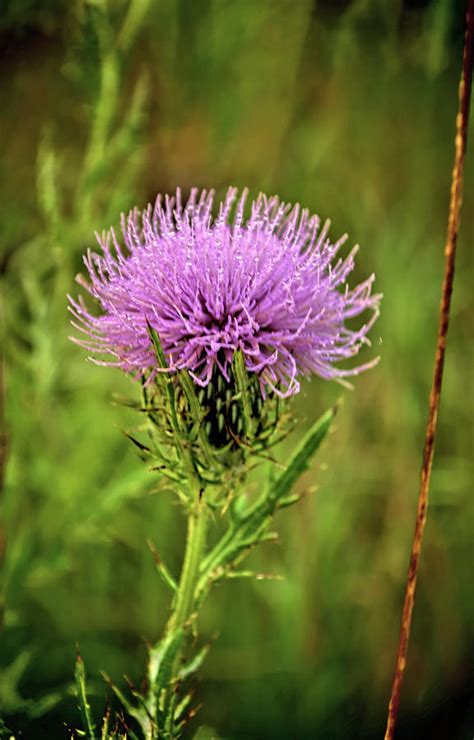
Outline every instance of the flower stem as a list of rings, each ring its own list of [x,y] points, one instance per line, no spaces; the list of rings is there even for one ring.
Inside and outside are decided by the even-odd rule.
[[[196,588],[199,576],[201,562],[206,543],[207,513],[202,489],[196,487],[193,493],[193,502],[189,512],[187,534],[184,558],[181,574],[175,598],[173,611],[167,624],[166,633],[170,635],[187,627],[194,613],[196,596]],[[164,725],[159,736],[166,739],[174,737],[174,716],[177,696],[174,685],[169,685],[164,703],[165,709],[165,716]],[[184,643],[174,656],[172,670],[172,677],[177,678],[184,648]]]
[[[176,595],[174,610],[168,624],[168,630],[174,630],[183,627],[192,615],[194,603],[195,589],[199,573],[199,569],[206,540],[206,528],[207,522],[205,506],[201,492],[197,494],[197,499],[189,514],[186,546],[182,570]]]

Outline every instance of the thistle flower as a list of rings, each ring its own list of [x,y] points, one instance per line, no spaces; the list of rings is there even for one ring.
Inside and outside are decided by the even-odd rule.
[[[337,364],[357,355],[378,315],[381,295],[371,295],[373,275],[351,290],[346,281],[353,268],[357,246],[344,258],[335,258],[348,236],[343,236],[332,245],[328,237],[329,220],[320,228],[319,216],[310,216],[308,211],[261,194],[252,204],[249,218],[244,215],[247,191],[237,200],[237,189],[230,187],[215,219],[211,216],[215,193],[193,189],[184,207],[179,188],[175,197],[158,196],[154,209],[150,206],[142,214],[136,209],[121,221],[126,251],[122,250],[113,230],[97,237],[103,254],[88,251],[84,259],[90,281],[78,276],[77,281],[97,300],[102,310],[99,316],[91,314],[81,296],[77,301],[69,297],[74,326],[86,336],[72,339],[93,354],[95,363],[116,366],[138,379],[145,374],[151,379],[164,368],[158,368],[149,332],[150,325],[159,336],[171,372],[186,368],[198,386],[207,386],[216,372],[229,382],[234,352],[241,349],[248,374],[258,380],[263,397],[269,389],[284,398],[300,391],[299,376],[313,374],[341,381],[375,365],[378,358],[348,369]],[[347,322],[367,312],[369,317],[358,330],[350,327]]]

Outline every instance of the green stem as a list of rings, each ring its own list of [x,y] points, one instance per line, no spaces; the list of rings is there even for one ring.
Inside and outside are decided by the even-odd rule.
[[[207,513],[202,489],[194,491],[194,502],[189,514],[185,552],[181,574],[175,598],[173,611],[167,625],[166,632],[170,634],[187,627],[195,609],[196,589],[199,577],[201,562],[206,543]],[[170,685],[164,702],[165,710],[165,718],[164,727],[160,736],[167,739],[174,737],[173,729],[174,725],[174,714],[177,696],[174,686]],[[184,645],[176,654],[173,661],[172,676],[176,677],[179,671]]]
[[[198,499],[189,514],[186,546],[182,570],[178,587],[176,594],[174,610],[167,625],[169,631],[185,626],[193,611],[196,584],[198,579],[200,565],[206,541],[206,530],[207,520],[205,506],[202,495],[198,494]]]

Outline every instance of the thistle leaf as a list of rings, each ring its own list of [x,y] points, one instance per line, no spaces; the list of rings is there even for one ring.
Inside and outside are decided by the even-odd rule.
[[[82,658],[78,651],[77,652],[75,670],[75,678],[78,700],[79,698],[79,707],[81,712],[85,730],[85,736],[89,738],[89,740],[96,740],[95,730],[95,726],[92,719],[87,693],[85,669],[84,663]]]
[[[295,483],[308,468],[310,460],[317,451],[329,430],[336,413],[337,406],[325,412],[313,425],[308,431],[294,452],[285,470],[275,479],[269,493],[269,500],[277,502],[289,495]]]
[[[244,518],[245,514],[245,510],[247,506],[247,501],[245,496],[241,495],[233,498],[230,504],[229,510],[231,518],[234,523],[238,523]]]
[[[337,407],[329,410],[318,419],[306,434],[291,457],[285,469],[271,481],[267,490],[257,502],[248,511],[232,522],[231,527],[224,535],[222,539],[208,555],[203,565],[203,581],[212,576],[219,567],[236,565],[253,546],[267,538],[266,528],[270,519],[278,508],[286,506],[296,502],[295,494],[291,494],[291,490],[297,481],[307,469],[311,459],[327,434],[336,413]],[[200,588],[205,588],[202,582]]]
[[[177,585],[176,581],[161,558],[154,544],[151,540],[148,540],[147,543],[153,557],[156,568],[163,580],[174,593],[177,589]]]
[[[152,456],[151,450],[145,445],[135,438],[130,434],[124,430],[123,434],[137,447],[141,454],[145,458]]]
[[[142,727],[146,726],[149,722],[148,714],[145,708],[141,709],[133,705],[118,686],[114,683],[108,674],[102,671],[101,674],[104,679],[116,696],[125,710],[131,717],[135,718]]]
[[[175,677],[172,674],[174,660],[180,649],[184,640],[184,629],[179,629],[166,640],[161,657],[159,668],[157,673],[156,684],[159,689],[166,688]]]
[[[300,501],[302,497],[300,494],[293,494],[279,499],[278,504],[278,508],[280,509],[288,507]]]
[[[107,706],[103,719],[101,731],[101,740],[109,740],[110,736],[109,731],[110,713],[110,710]]]
[[[174,677],[172,674],[174,660],[180,649],[184,640],[185,632],[183,628],[179,628],[168,635],[154,647],[150,649],[149,658],[149,673],[151,689],[155,695],[159,698],[160,692],[168,687]]]
[[[328,432],[337,410],[337,406],[325,412],[310,428],[297,447],[284,471],[271,482],[269,489],[248,513],[242,522],[240,539],[258,540],[266,523],[280,505],[280,502],[290,495],[293,487],[300,477],[308,468],[311,459],[319,447]]]
[[[150,472],[158,472],[165,477],[170,480],[177,483],[183,483],[183,478],[184,477],[173,471],[169,470],[165,464],[161,464],[161,465],[150,468]]]
[[[284,579],[282,575],[277,573],[265,573],[257,572],[250,570],[243,570],[239,571],[231,570],[222,574],[222,578],[227,579],[245,579],[249,578],[257,580],[282,580]]]
[[[183,666],[179,672],[178,677],[180,681],[184,681],[186,679],[191,675],[195,673],[199,670],[203,663],[209,651],[210,645],[205,645],[190,661]]]
[[[194,694],[191,693],[187,693],[183,698],[176,707],[174,711],[174,722],[178,721],[183,715],[192,700]]]

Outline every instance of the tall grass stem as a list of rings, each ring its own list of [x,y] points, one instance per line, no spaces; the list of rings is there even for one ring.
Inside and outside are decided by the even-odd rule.
[[[412,546],[401,624],[399,643],[388,713],[385,740],[393,740],[398,714],[402,684],[405,671],[419,565],[426,519],[432,466],[442,383],[454,277],[457,240],[459,230],[463,188],[463,178],[468,129],[472,74],[474,34],[474,0],[468,0],[466,18],[466,26],[463,61],[459,91],[459,106],[456,119],[455,152],[450,199],[447,234],[444,253],[445,258],[433,379],[429,402],[429,409],[424,446],[415,530]]]

